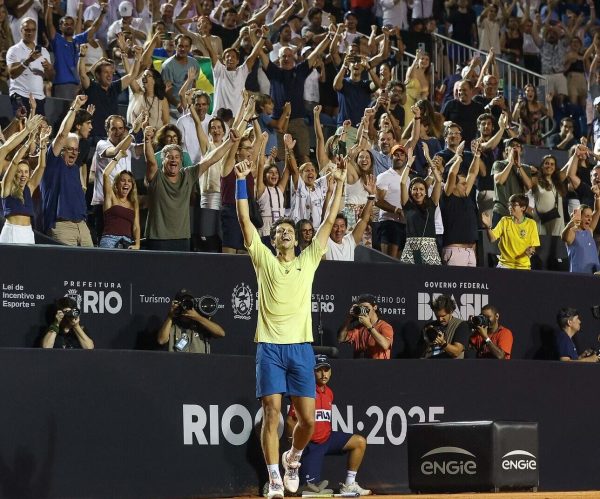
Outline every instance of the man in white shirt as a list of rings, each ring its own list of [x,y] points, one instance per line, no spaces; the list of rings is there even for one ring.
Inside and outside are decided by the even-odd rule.
[[[21,41],[10,47],[6,55],[6,61],[10,78],[9,85],[9,91],[13,112],[24,106],[29,114],[29,98],[30,94],[36,101],[36,114],[45,115],[45,104],[44,79],[53,80],[55,72],[50,60],[50,54],[45,48],[35,43],[37,27],[36,22],[31,18],[24,18],[21,23]]]
[[[264,27],[264,31],[259,28],[260,37],[252,50],[250,54],[242,64],[238,66],[240,57],[237,49],[232,48],[228,48],[223,51],[222,62],[219,59],[210,42],[205,43],[205,48],[208,52],[213,66],[213,73],[215,93],[214,94],[214,104],[213,108],[216,110],[223,108],[231,110],[234,116],[237,114],[243,103],[243,92],[248,74],[252,69],[255,63],[259,53],[262,49],[268,33],[268,28]]]
[[[135,41],[142,43],[146,40],[146,34],[144,31],[144,23],[142,19],[133,17],[133,4],[127,0],[123,0],[119,5],[119,13],[122,18],[112,23],[108,29],[107,36],[107,41],[109,45],[115,41],[118,33],[126,31],[131,33]]]
[[[370,175],[370,179],[365,187],[368,193],[367,202],[362,210],[360,218],[351,233],[346,233],[347,229],[347,221],[346,217],[343,213],[339,213],[336,217],[330,236],[327,242],[326,260],[345,261],[354,261],[354,254],[356,246],[361,242],[364,232],[368,225],[374,202],[376,189],[374,178]]]
[[[124,170],[131,171],[131,161],[132,157],[138,158],[143,153],[143,144],[132,144],[133,135],[128,133],[125,123],[124,118],[119,115],[110,115],[106,121],[107,139],[98,141],[92,163],[92,169],[95,173],[94,180],[94,190],[91,204],[94,208],[95,216],[95,223],[98,239],[101,235],[103,227],[104,181],[103,174],[109,163],[120,150],[126,150],[126,156],[119,161],[110,175],[111,183],[117,174]],[[138,133],[145,115],[142,113],[134,120],[132,133]]]
[[[201,161],[202,155],[199,144],[194,121],[190,112],[189,112],[179,118],[176,125],[180,130],[182,134],[182,146],[189,154],[193,165]],[[208,124],[213,116],[208,113],[210,102],[210,97],[205,91],[197,90],[193,93],[191,105],[195,106],[196,111],[202,123],[203,132],[208,136]]]
[[[381,246],[382,252],[394,258],[399,258],[406,238],[406,234],[404,217],[401,206],[400,189],[400,172],[406,163],[407,157],[405,149],[402,145],[397,144],[392,147],[389,154],[392,156],[393,166],[377,176],[376,187],[376,204],[380,209],[380,213],[379,217],[380,227]]]

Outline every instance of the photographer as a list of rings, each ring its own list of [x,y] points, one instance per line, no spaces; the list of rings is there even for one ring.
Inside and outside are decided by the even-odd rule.
[[[452,316],[457,306],[451,296],[447,295],[441,295],[432,300],[431,307],[437,320],[426,325],[423,329],[423,337],[425,341],[426,348],[422,358],[446,359],[460,359],[464,358],[464,351],[467,344],[470,333],[469,327],[467,322]]]
[[[556,341],[559,360],[562,361],[598,362],[600,360],[597,353],[591,349],[585,350],[580,356],[573,341],[573,336],[579,332],[581,328],[581,320],[578,311],[573,308],[561,308],[557,315],[557,322],[560,329],[556,336]]]
[[[338,333],[338,341],[351,343],[354,350],[354,358],[361,357],[375,359],[390,359],[393,340],[393,330],[391,325],[379,318],[378,314],[375,296],[369,294],[365,294],[358,297],[356,304],[352,305],[347,318],[344,324],[340,329]],[[348,329],[352,324],[354,328]]]
[[[511,331],[503,326],[499,325],[499,313],[497,308],[492,305],[487,305],[481,308],[481,315],[476,316],[469,318],[469,323],[474,331],[469,340],[469,346],[476,350],[476,354],[477,358],[485,358],[510,359],[513,342],[513,336]]]
[[[94,344],[91,338],[87,334],[80,322],[80,311],[76,306],[75,301],[70,298],[65,297],[58,300],[56,305],[57,309],[52,323],[48,328],[42,340],[42,348],[79,349],[94,349]]]
[[[208,316],[213,310],[203,310],[202,304],[198,305],[193,295],[187,289],[182,289],[176,295],[172,302],[167,318],[159,330],[157,340],[160,345],[168,344],[169,352],[210,353],[210,337],[224,337],[225,333],[222,327],[214,322]]]

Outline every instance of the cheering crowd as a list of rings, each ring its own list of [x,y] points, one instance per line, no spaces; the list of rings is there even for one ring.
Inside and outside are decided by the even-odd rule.
[[[347,170],[342,205],[327,243],[326,260],[353,260],[357,245],[375,248],[406,263],[472,266],[485,264],[477,250],[484,240],[499,241],[499,267],[528,269],[545,235],[563,239],[573,272],[599,272],[597,228],[600,208],[600,33],[594,2],[487,1],[471,5],[469,1],[340,0],[241,2],[202,0],[79,2],[27,1],[0,5],[0,49],[5,53],[6,67],[0,67],[0,90],[10,96],[14,119],[3,126],[0,150],[1,191],[4,222],[0,243],[34,243],[33,227],[63,244],[111,248],[242,253],[246,251],[235,208],[235,165],[247,161],[251,168],[248,183],[250,219],[267,245],[272,224],[285,215],[296,223],[299,252],[310,244],[333,197],[335,163],[343,161]],[[437,33],[486,52],[482,58],[456,45],[437,53],[435,69],[425,44],[409,57],[403,52],[410,36],[431,37]],[[498,57],[542,75],[539,87],[530,84],[509,94],[500,75]],[[70,100],[66,114],[56,124],[45,120],[46,96]],[[550,150],[537,165],[523,163],[524,148],[544,146]],[[143,181],[131,172],[136,162],[146,163]],[[443,78],[441,68],[457,68]]]

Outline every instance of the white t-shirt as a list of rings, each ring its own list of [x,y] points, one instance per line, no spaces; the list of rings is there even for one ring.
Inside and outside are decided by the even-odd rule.
[[[310,72],[305,81],[304,87],[303,100],[311,102],[320,102],[319,83],[320,75],[318,71],[314,69]]]
[[[187,151],[190,156],[192,163],[195,164],[201,161],[202,156],[193,118],[189,112],[178,119],[176,125],[180,130],[182,134],[182,148]],[[213,115],[206,114],[205,118],[202,122],[202,127],[208,138],[208,122],[212,119]]]
[[[9,80],[9,91],[10,95],[15,93],[27,99],[31,93],[35,99],[40,100],[45,99],[43,84],[44,78],[44,69],[41,63],[44,59],[51,64],[50,54],[46,49],[42,47],[41,56],[30,64],[17,78]],[[16,63],[25,61],[31,53],[31,49],[27,47],[22,40],[9,48],[6,55],[6,60],[7,66]]]
[[[327,241],[327,245],[326,260],[339,261],[354,261],[354,254],[356,246],[356,243],[352,233],[348,233],[343,238],[341,243],[339,244],[333,241],[330,236]]]
[[[296,222],[301,219],[309,219],[315,228],[320,226],[324,201],[327,191],[327,177],[324,176],[317,179],[312,190],[308,188],[301,177],[298,178],[298,188],[292,191],[291,202],[290,215]]]
[[[107,40],[108,44],[112,43],[117,37],[118,33],[122,32],[122,19],[119,19],[110,25],[107,32]],[[143,20],[140,18],[131,18],[131,27],[138,31],[144,31],[145,27]]]
[[[108,140],[100,140],[96,146],[96,150],[92,162],[92,168],[95,172],[94,183],[94,190],[91,205],[102,205],[104,201],[103,182],[103,174],[105,170],[112,158],[102,156],[108,148],[116,146]],[[135,152],[135,146],[131,145],[127,151],[127,156],[119,161],[111,173],[109,178],[113,183],[117,174],[124,170],[131,171],[131,159]]]
[[[235,116],[243,103],[243,91],[245,88],[245,84],[249,71],[247,64],[243,63],[234,70],[230,71],[218,60],[213,69],[214,87],[215,89],[213,109],[217,110],[221,108],[226,108],[231,110]]]
[[[390,168],[377,176],[376,185],[377,188],[386,192],[383,199],[393,206],[401,208],[400,185],[400,181],[401,175],[392,168]],[[394,220],[392,221],[402,222],[401,215],[388,212],[382,209],[379,215],[379,221]]]

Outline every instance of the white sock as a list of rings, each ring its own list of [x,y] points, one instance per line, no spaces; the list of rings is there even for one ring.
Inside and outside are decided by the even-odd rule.
[[[267,470],[270,482],[282,482],[282,481],[278,464],[268,464],[267,466]]]
[[[292,446],[288,455],[289,458],[288,461],[300,461],[303,450],[299,450]]]
[[[353,471],[347,470],[347,474],[345,482],[345,485],[352,485],[354,482],[355,484],[355,478],[357,474],[357,471]]]

